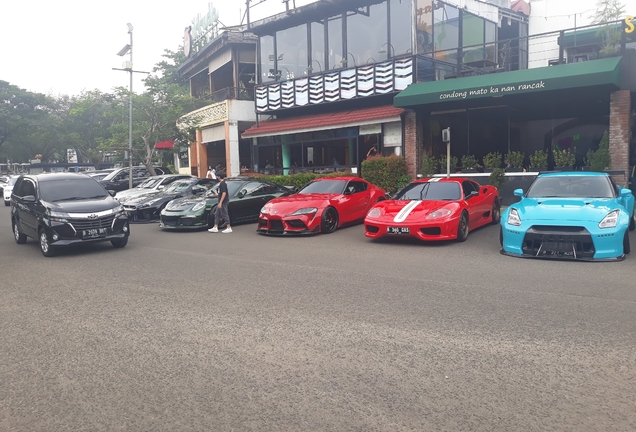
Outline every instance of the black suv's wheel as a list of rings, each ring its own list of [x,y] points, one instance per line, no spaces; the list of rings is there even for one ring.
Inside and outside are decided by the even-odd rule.
[[[16,243],[21,244],[22,244],[26,243],[27,238],[25,234],[21,233],[19,227],[18,223],[15,219],[13,220],[12,221],[12,225],[14,237]]]
[[[50,244],[48,236],[44,230],[41,228],[38,232],[38,236],[40,247],[40,249],[42,253],[45,257],[51,257],[55,255],[54,251]]]
[[[111,243],[113,247],[118,248],[122,248],[126,246],[128,242],[128,236],[126,236],[126,237],[118,239],[111,240]]]
[[[455,240],[458,242],[462,242],[466,241],[467,238],[469,233],[469,225],[468,216],[466,212],[462,212],[458,225],[457,239]]]
[[[338,215],[336,210],[332,207],[328,207],[323,213],[321,223],[321,232],[326,234],[331,233],[335,231],[338,225]]]

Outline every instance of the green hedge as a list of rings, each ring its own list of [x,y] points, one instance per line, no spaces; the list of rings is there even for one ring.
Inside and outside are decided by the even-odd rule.
[[[292,186],[299,189],[303,187],[312,180],[319,178],[330,177],[351,176],[351,172],[337,172],[333,173],[320,174],[314,173],[302,173],[287,175],[261,175],[257,178],[282,186]]]
[[[406,185],[411,182],[411,178],[407,173],[406,161],[402,157],[396,156],[390,156],[388,157],[378,156],[376,157],[371,157],[362,162],[362,177],[368,181],[387,191],[389,194],[393,194]]]

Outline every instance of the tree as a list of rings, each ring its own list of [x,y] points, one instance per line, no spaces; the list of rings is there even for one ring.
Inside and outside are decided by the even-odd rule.
[[[142,94],[133,96],[133,152],[147,168],[150,173],[154,175],[153,161],[155,157],[155,146],[158,142],[171,139],[176,140],[189,141],[188,131],[177,128],[177,120],[186,113],[206,104],[189,96],[189,84],[180,79],[177,72],[179,65],[185,60],[185,56],[180,52],[165,50],[162,61],[154,67],[151,75],[144,80],[147,90]],[[127,142],[128,132],[128,122],[121,123],[113,128],[115,132],[110,144],[121,147]],[[122,106],[128,106],[130,93],[123,88],[118,88],[116,96]]]
[[[593,24],[603,24],[618,21],[625,15],[625,7],[620,0],[598,0],[597,5],[597,9],[593,16]],[[621,34],[621,25],[605,25],[599,29],[598,33],[600,34],[603,40],[603,46],[599,52],[603,55],[611,55],[616,53],[619,49]]]

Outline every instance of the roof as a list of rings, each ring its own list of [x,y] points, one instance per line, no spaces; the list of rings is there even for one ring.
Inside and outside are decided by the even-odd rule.
[[[577,88],[585,88],[605,86],[615,90],[621,88],[620,65],[622,57],[614,57],[605,59],[514,71],[502,73],[497,73],[445,80],[412,84],[394,98],[394,106],[399,107],[406,107],[439,103],[444,103],[472,99],[497,97],[529,93],[539,93],[549,91]]]
[[[91,178],[81,173],[59,172],[61,173],[47,173],[26,175],[25,177],[35,178],[38,182],[47,181],[69,180],[81,178],[79,179],[89,179]]]
[[[602,177],[607,177],[610,175],[604,172],[586,171],[568,171],[564,172],[556,172],[542,173],[538,175],[541,177],[560,177],[579,176]]]
[[[258,126],[254,125],[242,134],[243,138],[252,137],[261,137],[282,134],[305,132],[313,130],[320,130],[331,129],[368,124],[374,124],[383,119],[394,119],[402,114],[405,110],[388,105],[377,107],[304,116],[272,120],[267,120],[259,122]]]

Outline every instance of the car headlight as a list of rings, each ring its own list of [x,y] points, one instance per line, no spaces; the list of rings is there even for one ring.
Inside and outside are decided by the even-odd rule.
[[[507,223],[514,226],[520,226],[521,224],[521,220],[520,218],[517,210],[513,208],[509,211]]]
[[[607,214],[602,220],[599,224],[599,228],[613,228],[616,226],[620,212],[619,210],[614,210]]]
[[[377,208],[371,208],[367,214],[367,217],[372,218],[376,218],[381,216],[381,210]]]
[[[120,205],[117,207],[112,209],[113,214],[117,215],[115,216],[123,214],[125,211],[123,206],[121,205]]]
[[[265,206],[261,208],[260,212],[261,214],[265,214],[265,215],[269,214],[269,207],[267,206]]]
[[[49,220],[64,223],[68,223],[68,220],[70,217],[67,213],[54,211],[49,210]]]
[[[206,203],[207,202],[203,201],[196,204],[192,207],[192,211],[196,211],[200,210],[205,207]]]
[[[315,213],[317,212],[317,208],[301,208],[292,213],[291,215],[303,215]]]
[[[446,217],[452,214],[452,211],[446,208],[442,208],[442,209],[435,210],[429,213],[426,217],[426,219],[436,219],[444,217]]]

